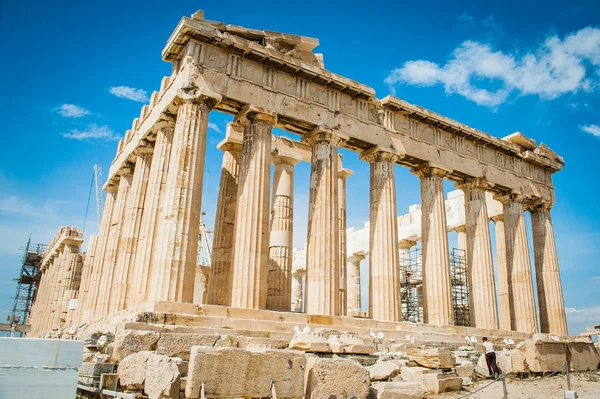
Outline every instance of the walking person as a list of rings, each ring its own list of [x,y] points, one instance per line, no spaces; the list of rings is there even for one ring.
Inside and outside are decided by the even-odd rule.
[[[496,361],[496,356],[492,342],[489,342],[487,337],[483,337],[483,342],[482,344],[485,349],[485,356],[488,369],[490,377],[495,378],[499,375],[499,370]]]

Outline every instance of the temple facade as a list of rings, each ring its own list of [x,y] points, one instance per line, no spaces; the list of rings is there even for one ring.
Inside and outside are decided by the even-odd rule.
[[[314,52],[318,39],[239,27],[206,20],[201,11],[180,21],[161,54],[174,67],[120,141],[104,187],[107,197],[98,236],[90,243],[81,271],[81,282],[72,319],[59,318],[64,306],[48,299],[56,273],[66,282],[70,277],[55,264],[69,257],[78,238],[63,239],[63,249],[50,248],[42,270],[42,278],[31,318],[33,336],[63,328],[105,322],[124,314],[149,311],[157,304],[194,304],[197,260],[209,112],[216,110],[236,116],[220,146],[223,158],[213,242],[212,263],[208,272],[205,297],[208,304],[235,309],[294,311],[324,317],[369,318],[379,322],[400,322],[402,310],[401,278],[402,254],[420,241],[422,254],[422,322],[438,326],[453,326],[451,261],[448,248],[448,231],[460,229],[468,269],[472,328],[567,335],[566,320],[550,211],[556,199],[551,176],[565,165],[561,157],[543,144],[538,145],[519,132],[500,139],[390,95],[378,100],[373,89],[324,69],[323,56]],[[367,232],[357,241],[355,230],[346,228],[346,195],[364,186],[353,186],[351,171],[343,167],[338,149],[357,152],[370,169],[370,214]],[[396,207],[395,165],[409,168],[421,181],[421,201],[418,218],[409,223],[418,232],[408,234]],[[294,206],[308,206],[307,242],[304,254],[292,247]],[[294,204],[294,167],[300,162],[310,162],[309,204]],[[360,260],[369,259],[369,312],[361,312]],[[452,180],[461,193],[462,212],[446,207],[443,180]],[[524,213],[531,212],[538,310],[534,296],[533,275]],[[495,221],[498,288],[495,283],[489,220]],[[297,141],[272,135],[275,126],[297,135]]]

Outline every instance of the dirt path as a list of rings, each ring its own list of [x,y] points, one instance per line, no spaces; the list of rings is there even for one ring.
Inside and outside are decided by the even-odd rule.
[[[564,392],[567,388],[565,376],[557,376],[541,379],[521,380],[515,380],[507,379],[507,390],[509,399],[562,399]],[[585,376],[581,375],[571,375],[572,390],[578,393],[580,399],[600,399],[600,375],[595,374],[591,374],[592,378],[598,380],[595,382],[587,381]],[[502,382],[496,382],[490,386],[468,397],[468,399],[502,399],[503,395]],[[430,398],[437,398],[456,399],[468,394],[465,390],[459,393],[448,393],[430,396]],[[468,388],[471,393],[491,382],[491,380],[483,380]]]

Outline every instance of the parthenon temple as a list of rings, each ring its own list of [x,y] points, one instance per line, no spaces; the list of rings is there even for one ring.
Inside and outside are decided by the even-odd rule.
[[[162,59],[172,64],[172,74],[164,78],[120,142],[105,183],[106,198],[99,233],[88,242],[86,254],[80,254],[82,233],[74,228],[62,228],[43,256],[40,287],[31,312],[31,336],[41,336],[73,327],[89,332],[110,326],[127,329],[143,329],[142,324],[194,325],[269,330],[288,328],[290,323],[338,326],[360,333],[376,328],[397,333],[425,329],[497,336],[527,336],[539,332],[566,336],[567,326],[551,214],[555,198],[552,175],[564,166],[563,159],[544,144],[539,145],[519,132],[500,139],[393,96],[377,99],[372,88],[326,70],[323,55],[314,53],[318,39],[207,21],[201,11],[180,20],[162,52]],[[235,115],[218,147],[223,156],[210,265],[197,264],[209,114],[212,110]],[[397,208],[395,166],[406,167],[420,179],[421,202],[404,215]],[[457,322],[453,267],[448,232],[458,232],[458,248],[464,255],[467,323]],[[347,228],[346,197],[370,185],[370,216],[363,228]],[[370,168],[370,181],[353,181],[352,171],[344,167],[338,149],[356,152]],[[294,202],[294,168],[300,162],[310,162],[308,204]],[[293,249],[293,214],[296,207],[308,207],[306,248]],[[298,140],[273,135],[274,127],[295,134]],[[445,197],[443,180],[453,181],[457,190]],[[418,271],[409,259],[419,241]],[[533,248],[529,247],[526,212],[530,212]],[[368,276],[360,275],[361,260],[368,260]],[[412,299],[417,314],[406,318]],[[490,225],[495,226],[495,243],[491,241]],[[360,303],[365,289],[369,304]]]

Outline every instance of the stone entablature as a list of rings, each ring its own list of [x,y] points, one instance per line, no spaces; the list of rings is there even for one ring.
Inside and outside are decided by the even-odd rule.
[[[412,167],[428,162],[449,171],[448,178],[461,182],[466,177],[485,177],[493,185],[492,192],[511,190],[531,198],[540,198],[554,203],[551,174],[563,168],[563,160],[544,145],[539,146],[519,133],[500,139],[399,99],[389,96],[380,101],[375,98],[373,89],[330,72],[315,65],[262,44],[274,37],[290,46],[296,42],[305,52],[314,47],[316,39],[251,30],[220,23],[183,18],[164,49],[163,58],[168,61],[176,61],[174,76],[163,79],[160,92],[153,94],[150,106],[143,106],[139,120],[135,120],[109,172],[109,186],[121,167],[132,155],[140,139],[150,139],[156,123],[169,117],[183,97],[212,95],[218,102],[215,109],[234,114],[249,103],[278,112],[277,126],[304,135],[316,126],[325,126],[338,130],[347,138],[341,146],[358,152],[378,145],[404,157],[397,162]],[[311,43],[302,48],[304,42]]]
[[[51,243],[44,252],[42,260],[40,263],[40,272],[43,272],[49,265],[59,254],[65,244],[80,246],[83,244],[83,235],[82,231],[74,227],[62,226],[53,239]]]

